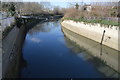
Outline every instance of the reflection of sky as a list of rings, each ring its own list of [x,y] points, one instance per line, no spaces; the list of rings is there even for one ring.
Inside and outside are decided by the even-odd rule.
[[[30,39],[31,41],[36,43],[40,43],[42,41],[40,39],[36,38],[34,38],[34,37]]]

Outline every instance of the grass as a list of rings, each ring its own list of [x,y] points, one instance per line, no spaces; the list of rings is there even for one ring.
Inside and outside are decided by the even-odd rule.
[[[78,19],[70,18],[62,18],[62,21],[67,20],[73,20],[77,22],[81,22],[90,23],[100,23],[101,25],[114,26],[118,26],[119,28],[120,24],[120,23],[106,20],[102,19],[98,19],[90,20],[84,19],[83,17]]]

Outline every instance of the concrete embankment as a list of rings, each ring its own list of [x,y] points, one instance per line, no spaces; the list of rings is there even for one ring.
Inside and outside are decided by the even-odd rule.
[[[90,39],[95,41],[101,43],[101,42],[103,35],[104,29],[105,31],[105,32],[102,44],[114,49],[119,50],[120,51],[118,47],[119,44],[120,46],[120,43],[118,43],[118,33],[120,32],[119,27],[115,26],[111,27],[110,25],[110,27],[106,26],[102,26],[99,24],[91,24],[89,23],[87,24],[83,22],[77,22],[70,20],[63,20],[65,21],[61,22],[62,27],[64,27],[71,31],[83,36]]]
[[[2,56],[3,54],[2,64],[3,62],[2,67],[3,65],[2,70],[3,70],[2,73],[3,71],[2,76],[4,78],[14,78],[18,76],[19,68],[20,65],[19,64],[21,52],[23,41],[24,43],[24,39],[26,32],[25,31],[25,27],[23,26],[20,28],[14,27],[11,31],[3,41],[3,51]]]
[[[29,22],[27,22],[19,28],[16,26],[10,31],[8,35],[4,38],[2,44],[3,42],[2,55],[2,64],[3,62],[2,67],[2,78],[18,78],[19,76],[19,72],[21,65],[20,63],[22,58],[22,45],[23,45],[26,34],[29,29],[39,22],[39,20],[35,20],[31,19],[31,21],[29,18]]]
[[[106,75],[106,76],[111,77],[118,77],[118,73],[116,72],[120,72],[119,69],[118,64],[120,55],[119,55],[117,50],[113,49],[103,45],[101,45],[97,42],[94,41],[82,36],[71,31],[66,28],[62,27],[62,30],[64,34],[67,38],[68,39],[70,39],[70,41],[75,43],[76,45],[80,47],[78,52],[78,56],[80,55],[81,57],[81,54],[84,54],[84,58],[87,60],[88,59],[93,59],[95,58],[90,58],[90,56],[88,56],[88,54],[98,58],[99,59],[107,65],[110,67],[106,67],[105,65],[100,65],[98,66],[98,70]],[[89,53],[86,55],[85,52]],[[111,70],[111,68],[113,69],[115,70]],[[68,45],[70,46],[69,43]],[[74,48],[73,46],[72,49]],[[110,75],[113,74],[115,75]]]

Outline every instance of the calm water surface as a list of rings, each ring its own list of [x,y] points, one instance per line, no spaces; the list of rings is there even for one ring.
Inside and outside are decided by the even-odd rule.
[[[96,78],[103,77],[101,78],[108,77],[116,77],[117,73],[117,72],[105,64],[105,62],[98,58],[94,56],[92,56],[90,52],[84,47],[82,47],[76,44],[76,42],[71,40],[67,36],[64,36],[64,33],[63,33],[61,28],[60,21],[55,21],[51,22],[48,22],[40,23],[35,26],[28,32],[24,43],[23,49],[22,53],[23,51],[24,66],[21,70],[21,77],[24,78],[86,78],[84,77],[91,78]],[[99,54],[97,51],[96,54]],[[81,40],[83,39],[81,38],[80,38]],[[70,31],[69,33],[71,33]],[[81,45],[83,45],[82,43]],[[89,46],[91,46],[90,44]],[[87,51],[84,51],[85,50]]]

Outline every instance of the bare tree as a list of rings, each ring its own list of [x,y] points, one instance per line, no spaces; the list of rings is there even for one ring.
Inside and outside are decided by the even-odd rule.
[[[36,14],[44,12],[43,11],[43,6],[40,4],[36,2],[23,2],[25,3],[21,3],[21,6],[20,4],[19,9],[20,13],[25,14]]]
[[[55,6],[53,10],[54,15],[55,14],[59,14],[60,13],[60,9],[59,6]]]

